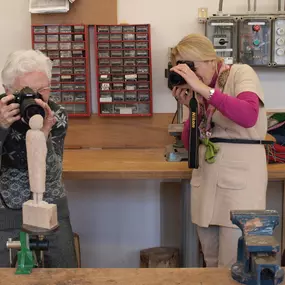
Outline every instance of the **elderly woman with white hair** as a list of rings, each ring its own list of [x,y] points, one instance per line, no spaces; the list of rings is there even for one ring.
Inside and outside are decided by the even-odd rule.
[[[42,95],[43,100],[37,99],[37,103],[46,110],[43,128],[47,143],[46,176],[46,191],[43,199],[48,202],[57,204],[58,209],[59,229],[53,234],[49,236],[49,250],[45,255],[45,267],[77,268],[76,255],[75,251],[72,228],[70,223],[68,206],[66,194],[62,180],[62,163],[64,143],[68,124],[66,110],[49,99],[51,89],[50,85],[51,79],[52,61],[42,53],[34,50],[22,50],[11,53],[8,57],[2,72],[2,83],[6,93],[0,96],[0,147],[1,157],[0,198],[0,267],[9,267],[9,255],[5,245],[8,238],[18,239],[22,223],[22,204],[31,198],[31,193],[29,185],[26,148],[25,137],[29,127],[21,118],[19,104],[10,102],[14,99],[14,94],[27,87]]]

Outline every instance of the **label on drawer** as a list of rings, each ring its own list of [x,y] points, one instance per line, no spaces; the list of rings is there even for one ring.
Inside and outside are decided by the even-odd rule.
[[[100,97],[100,102],[112,102],[112,97]]]
[[[124,108],[120,108],[120,114],[132,114],[132,108],[130,107],[126,107]]]

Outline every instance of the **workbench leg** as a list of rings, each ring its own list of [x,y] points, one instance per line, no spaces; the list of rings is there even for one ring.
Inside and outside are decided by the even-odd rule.
[[[182,223],[182,242],[181,249],[182,267],[200,267],[199,249],[199,245],[196,227],[191,221],[191,213],[190,209],[191,201],[191,189],[189,180],[181,180],[181,187]]]

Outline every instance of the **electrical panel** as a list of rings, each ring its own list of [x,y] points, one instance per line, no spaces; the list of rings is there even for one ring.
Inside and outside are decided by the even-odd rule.
[[[285,66],[285,17],[277,17],[273,20],[272,27],[272,61],[274,66]]]
[[[217,55],[222,58],[223,58],[226,64],[234,64],[237,60],[237,17],[218,17],[214,16],[207,19],[206,28],[206,35],[212,42],[216,51]]]
[[[272,17],[252,17],[246,16],[240,18],[239,23],[239,62],[253,66],[271,66],[271,23]]]

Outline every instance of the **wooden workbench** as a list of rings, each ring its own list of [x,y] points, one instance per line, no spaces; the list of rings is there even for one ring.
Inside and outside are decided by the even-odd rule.
[[[0,284],[7,285],[86,285],[84,284],[109,285],[165,285],[175,284],[184,285],[237,285],[238,283],[232,280],[229,269],[207,268],[196,268],[190,269],[185,269],[34,269],[31,275],[15,275],[15,269],[0,269]]]
[[[140,117],[133,119],[121,117],[119,118],[102,118],[95,114],[88,118],[71,118],[69,121],[69,126],[65,142],[64,161],[64,179],[157,179],[190,179],[191,175],[191,170],[189,170],[186,162],[167,162],[164,157],[165,146],[173,143],[175,139],[168,134],[168,127],[173,119],[174,113],[157,113],[150,117]],[[285,165],[269,165],[268,169],[269,173],[269,179],[285,180]]]
[[[182,222],[182,238],[183,264],[187,267],[197,267],[199,264],[198,242],[195,225],[193,225],[190,218],[191,190],[189,185],[189,181],[191,177],[191,171],[188,167],[187,162],[167,162],[164,156],[165,146],[174,143],[174,138],[169,135],[168,130],[168,126],[173,120],[174,114],[155,114],[151,117],[145,117],[132,119],[123,117],[117,118],[104,118],[94,115],[87,119],[74,118],[69,120],[69,127],[65,143],[63,170],[63,175],[64,179],[75,180],[93,180],[99,179],[103,180],[118,179],[147,179],[170,180],[180,180],[180,192],[182,204],[181,210]],[[270,180],[279,180],[284,186],[285,174],[285,164],[268,165],[268,174]],[[285,219],[283,218],[282,225],[283,233],[283,237],[285,237]],[[285,249],[285,238],[282,238],[282,249]],[[284,207],[282,215],[284,218],[285,208],[285,199],[283,202]]]
[[[155,149],[105,149],[107,150],[95,149],[88,150],[82,149],[72,150],[66,149],[64,153],[64,162],[63,166],[65,179],[79,180],[94,179],[190,179],[191,175],[191,170],[188,169],[187,162],[167,162],[164,157],[164,149],[160,148]],[[270,180],[285,180],[285,164],[272,164],[268,166],[268,174]]]

